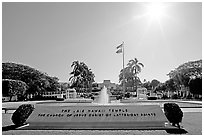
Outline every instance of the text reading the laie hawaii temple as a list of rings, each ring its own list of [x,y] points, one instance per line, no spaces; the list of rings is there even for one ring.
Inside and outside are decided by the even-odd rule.
[[[157,114],[153,112],[143,113],[137,113],[129,112],[128,109],[115,109],[109,108],[111,109],[78,109],[74,110],[70,109],[61,109],[61,112],[59,113],[42,113],[38,114],[38,117],[48,117],[52,118],[61,117],[155,117],[156,115]]]

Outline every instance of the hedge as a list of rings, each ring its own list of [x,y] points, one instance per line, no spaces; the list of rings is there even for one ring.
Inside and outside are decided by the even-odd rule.
[[[157,100],[157,97],[153,96],[150,96],[146,98],[149,100]]]

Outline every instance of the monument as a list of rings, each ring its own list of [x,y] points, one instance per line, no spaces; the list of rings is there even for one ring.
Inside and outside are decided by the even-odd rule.
[[[110,103],[109,98],[106,86],[100,92],[98,102],[96,103],[77,103],[57,102],[37,103],[34,110],[27,120],[28,125],[23,128],[25,129],[165,129],[168,121],[162,110],[159,105],[146,105],[124,104],[120,103],[116,104]]]

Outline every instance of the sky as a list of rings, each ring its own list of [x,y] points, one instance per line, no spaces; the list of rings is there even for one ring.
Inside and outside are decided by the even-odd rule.
[[[4,2],[2,6],[2,62],[13,62],[30,66],[48,74],[48,75],[58,77],[60,81],[67,82],[70,76],[72,62],[76,60],[86,63],[88,67],[92,70],[95,75],[95,81],[100,83],[104,80],[110,80],[115,83],[119,83],[119,73],[122,68],[122,54],[116,54],[116,47],[124,41],[125,67],[130,59],[137,58],[139,62],[143,63],[144,67],[139,75],[140,79],[150,81],[154,79],[164,82],[169,79],[167,75],[170,71],[182,64],[191,61],[202,59],[202,2],[182,2],[162,3],[122,2],[92,2],[94,3],[86,2],[48,3],[8,3]],[[153,5],[161,5],[155,9]]]

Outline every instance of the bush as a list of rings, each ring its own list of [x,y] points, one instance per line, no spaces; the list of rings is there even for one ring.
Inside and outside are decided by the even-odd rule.
[[[93,96],[91,96],[91,99],[94,100],[96,98]]]
[[[166,116],[170,123],[172,123],[172,124],[174,127],[176,123],[177,125],[180,129],[180,127],[179,123],[182,121],[183,113],[179,106],[175,103],[165,103],[164,106],[164,111]]]
[[[177,94],[174,94],[174,96],[173,94],[171,98],[174,99],[178,99],[179,98]]]
[[[163,99],[168,99],[168,96],[166,95],[164,95],[160,98]]]
[[[121,97],[123,96],[119,95],[117,97],[116,95],[116,100],[119,100],[123,98]]]
[[[12,116],[12,120],[14,124],[19,126],[23,125],[26,121],[27,119],[33,111],[34,109],[34,105],[28,104],[24,104],[20,106],[19,107],[15,112],[14,112]]]
[[[192,99],[193,97],[193,96],[189,94],[190,95],[187,95],[186,99]]]
[[[126,98],[130,98],[130,93],[126,93],[125,96]]]
[[[118,95],[117,97],[116,95],[116,100],[122,100],[123,96],[124,95]]]

